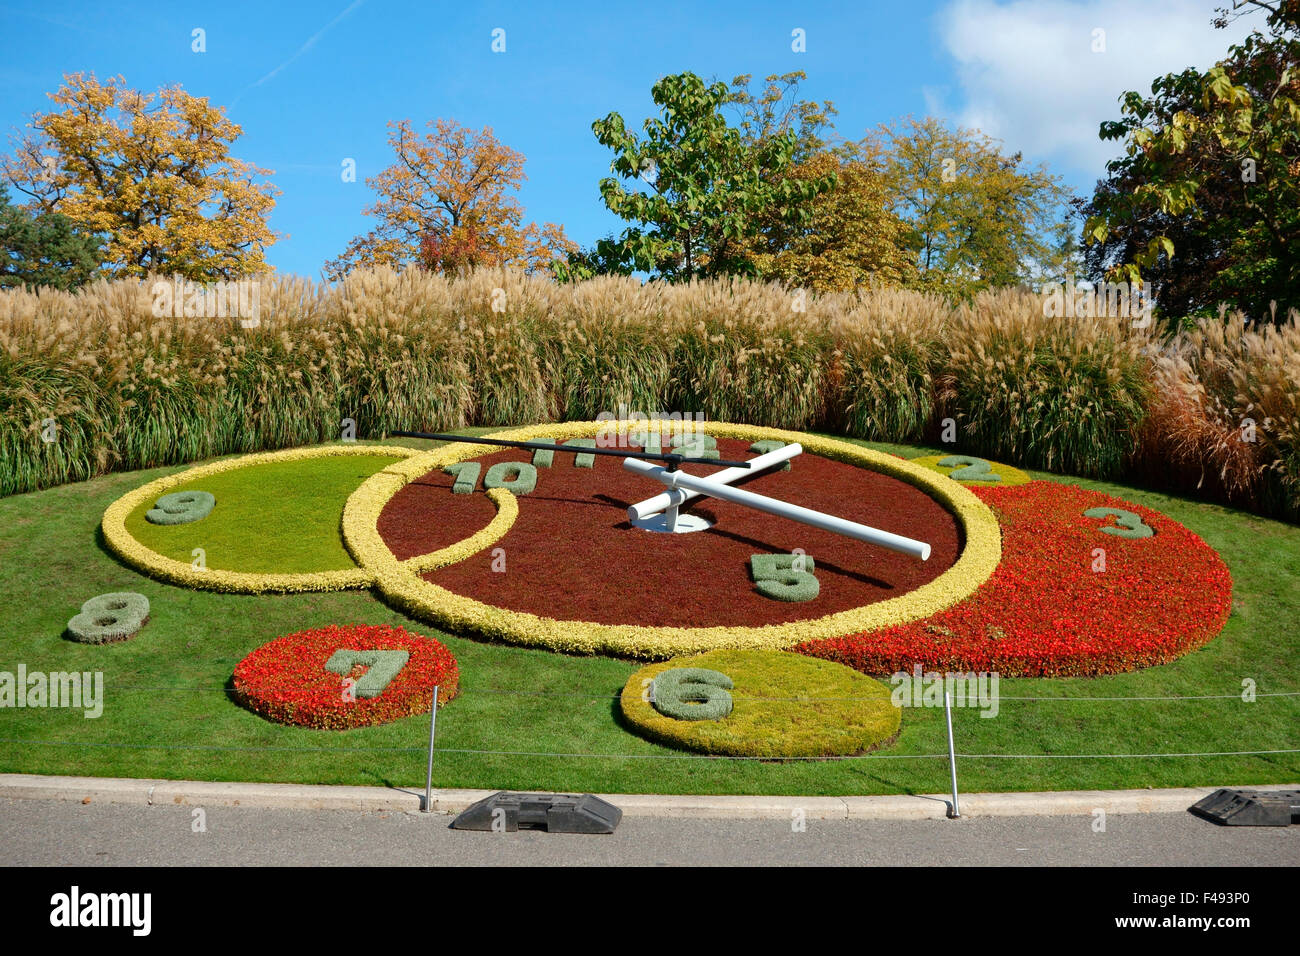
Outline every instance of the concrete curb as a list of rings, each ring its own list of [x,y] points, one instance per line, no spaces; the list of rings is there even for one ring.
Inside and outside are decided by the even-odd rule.
[[[422,790],[374,787],[128,779],[17,774],[0,774],[0,798],[152,805],[216,806],[308,810],[380,811],[418,813],[424,804]],[[946,818],[951,800],[943,794],[826,797],[720,795],[678,796],[639,794],[600,794],[630,817],[789,819],[798,810],[808,819],[913,820]],[[1099,808],[1109,814],[1182,812],[1218,787],[1176,789],[1007,793],[975,793],[959,795],[962,818],[1039,815],[1089,815]],[[434,790],[432,808],[435,814],[453,814],[497,790]],[[1298,789],[1298,784],[1243,786],[1255,790]]]

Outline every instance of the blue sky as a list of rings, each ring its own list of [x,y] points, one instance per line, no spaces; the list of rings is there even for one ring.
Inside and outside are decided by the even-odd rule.
[[[661,75],[689,70],[711,79],[802,70],[809,74],[800,96],[836,103],[838,133],[850,137],[904,114],[932,114],[985,131],[1057,171],[1076,192],[1089,192],[1111,149],[1096,140],[1097,123],[1117,116],[1116,100],[1125,89],[1146,89],[1158,72],[1212,64],[1258,17],[1217,32],[1208,24],[1217,0],[918,0],[908,3],[429,3],[365,0],[308,2],[121,4],[50,2],[0,4],[0,126],[7,136],[48,105],[65,72],[123,75],[131,87],[147,91],[176,83],[220,106],[244,129],[233,154],[271,170],[280,194],[270,225],[285,236],[267,251],[277,270],[312,276],[372,222],[360,212],[373,198],[364,181],[390,162],[386,123],[408,117],[419,127],[438,116],[493,129],[501,141],[525,154],[528,179],[519,195],[529,220],[562,222],[571,238],[585,245],[621,226],[601,205],[596,182],[608,173],[609,153],[595,142],[589,124],[616,109],[636,128],[654,111],[648,89]],[[344,183],[340,173],[344,158],[356,160],[357,182]],[[805,30],[806,53],[791,51],[791,32]],[[505,29],[506,51],[491,52],[493,29]],[[206,31],[206,53],[192,51],[192,30]]]

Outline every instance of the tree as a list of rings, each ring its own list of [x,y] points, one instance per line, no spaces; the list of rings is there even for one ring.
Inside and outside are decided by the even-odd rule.
[[[90,279],[101,264],[102,237],[80,233],[67,218],[55,213],[34,214],[29,210],[10,204],[8,189],[0,183],[0,288],[23,286],[39,287],[44,286],[65,290],[76,288]]]
[[[1238,1],[1235,10],[1266,9],[1269,35],[1255,31],[1205,74],[1193,68],[1154,80],[1148,98],[1129,91],[1122,97],[1121,120],[1101,124],[1100,138],[1125,142],[1125,156],[1113,161],[1085,207],[1089,267],[1114,279],[1149,280],[1164,316],[1211,314],[1224,302],[1260,317],[1271,314],[1271,302],[1300,302],[1300,44],[1300,4]],[[1223,9],[1214,24],[1222,28],[1231,17]]]
[[[380,195],[377,202],[363,211],[380,221],[374,230],[353,240],[339,259],[326,263],[326,273],[336,279],[358,265],[386,265],[398,268],[414,263],[438,271],[454,272],[481,265],[512,266],[529,272],[544,268],[577,248],[556,224],[523,224],[523,207],[509,192],[518,190],[524,178],[524,155],[499,143],[491,128],[476,130],[442,118],[427,124],[434,129],[422,138],[413,132],[409,119],[389,124],[389,141],[397,160],[365,183]]]
[[[621,179],[649,187],[628,189],[613,177],[600,180],[600,192],[609,211],[632,224],[618,239],[598,242],[595,256],[623,268],[647,272],[671,281],[730,274],[755,274],[749,248],[771,216],[794,227],[807,221],[809,201],[834,186],[834,177],[804,178],[783,175],[793,165],[798,139],[790,129],[756,141],[747,140],[743,130],[729,126],[721,110],[733,97],[724,83],[706,84],[690,72],[664,77],[652,86],[652,98],[663,114],[644,121],[645,139],[627,131],[623,117],[614,111],[591,125],[598,141],[615,152],[610,168]]]
[[[253,180],[269,172],[232,157],[229,148],[243,131],[204,98],[192,97],[176,85],[148,95],[127,88],[120,75],[103,83],[79,73],[65,77],[64,85],[50,97],[60,110],[32,115],[29,133],[17,141],[14,155],[0,162],[5,177],[38,213],[58,213],[84,232],[107,234],[104,256],[106,270],[115,276],[142,276],[152,272],[178,274],[197,281],[244,276],[265,269],[264,249],[276,240],[266,221],[274,203],[274,187]]]
[[[428,270],[449,273],[457,273],[475,268],[485,263],[489,250],[475,219],[467,216],[461,224],[450,230],[437,231],[433,230],[427,231],[421,239],[418,254],[419,264]]]
[[[835,175],[836,187],[813,198],[807,222],[798,228],[788,228],[777,222],[755,244],[754,260],[762,276],[819,292],[846,291],[872,284],[915,284],[917,268],[908,246],[908,225],[888,208],[890,199],[881,156],[871,143],[863,142],[815,153],[788,174],[794,178],[814,179]]]
[[[799,84],[807,79],[805,72],[795,71],[784,74],[766,76],[763,92],[756,94],[751,91],[752,74],[742,74],[733,78],[727,102],[739,116],[738,128],[747,142],[754,146],[767,143],[788,132],[795,136],[791,162],[800,166],[829,147],[834,128],[832,119],[838,112],[831,101],[814,102],[797,99]]]
[[[607,234],[603,239],[599,240],[590,247],[569,252],[565,260],[553,263],[552,268],[555,279],[562,283],[586,280],[602,275],[616,275],[629,276],[634,273],[631,265],[622,261],[617,255],[618,243],[613,234]]]
[[[1027,167],[1020,152],[1008,157],[1000,152],[995,141],[976,131],[949,128],[940,119],[909,119],[879,129],[878,140],[884,154],[892,208],[908,225],[908,246],[913,249],[917,268],[915,287],[966,297],[984,288],[1025,283],[1042,277],[1045,263],[1052,261],[1060,222],[1067,214],[1067,193],[1045,166]]]

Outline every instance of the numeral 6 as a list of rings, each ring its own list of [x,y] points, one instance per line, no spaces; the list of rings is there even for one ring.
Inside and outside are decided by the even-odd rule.
[[[654,679],[650,699],[652,705],[658,712],[674,719],[695,721],[720,719],[730,714],[733,707],[733,700],[728,691],[734,686],[732,680],[722,672],[701,668],[672,668],[659,673]]]

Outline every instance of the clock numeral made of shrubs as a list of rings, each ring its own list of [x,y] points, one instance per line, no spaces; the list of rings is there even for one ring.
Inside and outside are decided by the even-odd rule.
[[[149,618],[150,604],[146,596],[133,592],[112,592],[93,597],[84,602],[80,612],[67,622],[67,633],[73,639],[82,643],[99,644],[124,640],[135,634]]]
[[[947,476],[958,481],[998,482],[1002,480],[1001,476],[992,471],[992,463],[985,459],[969,456],[954,455],[945,457],[937,462],[937,466],[956,469]]]
[[[752,577],[760,594],[772,599],[790,602],[804,602],[813,600],[819,595],[820,585],[814,573],[815,563],[812,557],[804,554],[754,554],[750,559]]]
[[[356,681],[351,689],[355,697],[366,699],[378,697],[409,661],[410,653],[405,650],[367,650],[337,649],[324,664],[325,669],[345,677],[359,664],[368,668]]]
[[[146,520],[153,524],[174,525],[194,522],[206,517],[212,510],[216,502],[215,497],[209,492],[198,490],[171,493],[161,496],[146,514]]]
[[[730,677],[718,671],[704,668],[672,668],[661,672],[655,677],[651,686],[650,701],[658,712],[673,719],[690,721],[717,720],[728,716],[733,708],[733,700],[729,691],[734,685]]]
[[[1139,539],[1151,537],[1155,534],[1154,529],[1144,523],[1139,515],[1123,509],[1104,507],[1095,507],[1082,512],[1085,517],[1101,519],[1114,517],[1114,525],[1102,525],[1098,530],[1108,534],[1127,539]]]
[[[502,488],[518,496],[526,495],[535,490],[538,478],[538,468],[552,468],[555,449],[536,449],[531,463],[514,461],[496,463],[489,468],[482,481],[483,489]],[[456,494],[470,494],[476,489],[482,465],[474,460],[447,465],[442,471],[455,477],[452,490]],[[578,452],[574,457],[573,466],[579,468],[594,468],[595,454]],[[595,448],[595,439],[573,439],[563,443],[567,448]]]

